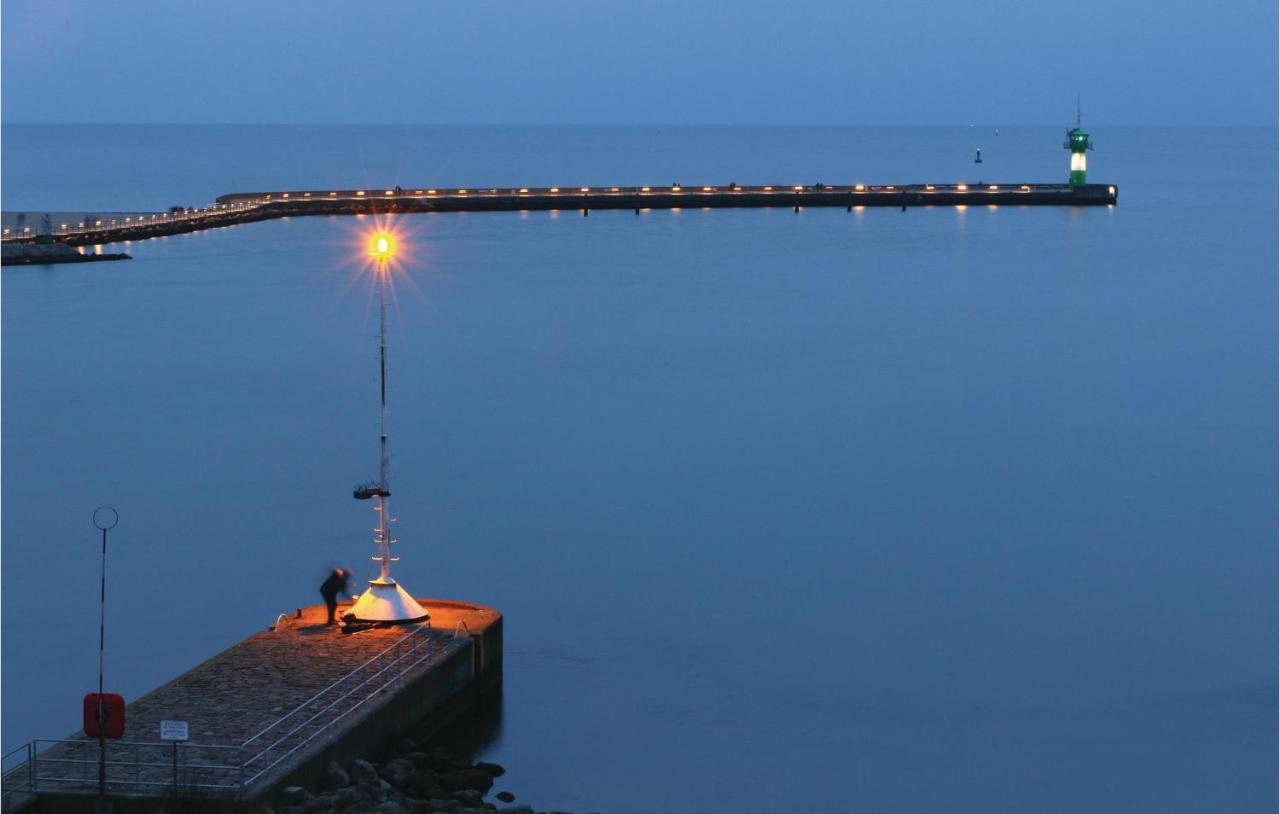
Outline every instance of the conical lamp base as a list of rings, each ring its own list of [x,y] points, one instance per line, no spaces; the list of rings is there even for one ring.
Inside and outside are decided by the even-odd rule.
[[[367,590],[359,596],[349,613],[357,622],[413,622],[428,619],[428,613],[407,591],[393,580],[388,579],[385,583],[379,580],[371,581]]]

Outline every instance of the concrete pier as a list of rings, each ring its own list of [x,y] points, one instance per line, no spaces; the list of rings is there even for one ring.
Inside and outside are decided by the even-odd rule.
[[[445,720],[469,706],[476,693],[502,680],[502,617],[497,611],[480,605],[440,599],[420,599],[431,616],[427,623],[372,629],[348,635],[326,625],[323,605],[306,608],[271,629],[255,634],[127,705],[124,737],[107,741],[107,786],[117,812],[152,810],[156,798],[176,795],[233,810],[267,799],[282,785],[314,782],[331,759],[341,762],[378,755],[389,738]],[[91,811],[98,788],[98,742],[78,733],[61,740],[38,740],[6,756],[3,778],[4,811],[17,811],[37,807],[41,811]],[[187,721],[190,740],[178,745],[160,740],[160,721]]]
[[[237,193],[219,196],[211,206],[177,213],[158,213],[125,223],[72,227],[55,233],[55,239],[72,247],[138,240],[290,216],[378,214],[387,213],[577,210],[624,210],[787,207],[799,210],[806,207],[918,207],[967,205],[984,206],[1109,206],[1118,203],[1118,187],[1107,184],[956,183],[952,184],[923,184],[785,185],[688,185],[603,187],[401,188],[329,190],[295,190]],[[6,234],[5,242],[33,241],[35,236]]]

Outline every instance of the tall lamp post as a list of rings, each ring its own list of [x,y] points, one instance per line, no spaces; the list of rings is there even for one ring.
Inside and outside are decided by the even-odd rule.
[[[99,745],[99,797],[96,810],[103,812],[109,810],[106,798],[106,767],[105,744],[108,718],[104,688],[105,604],[105,576],[107,545],[107,532],[116,526],[119,518],[116,510],[109,506],[103,506],[96,509],[93,514],[93,525],[100,530],[102,535],[101,556],[99,664],[97,705],[97,730]]]
[[[378,515],[378,525],[375,530],[375,544],[379,551],[372,559],[380,564],[379,576],[370,582],[367,590],[358,597],[349,614],[356,620],[366,622],[412,622],[427,619],[428,613],[390,574],[390,564],[400,558],[391,556],[390,547],[396,541],[390,537],[390,524],[395,521],[390,514],[388,434],[386,425],[387,399],[386,289],[390,270],[389,265],[396,252],[395,237],[390,232],[378,231],[370,240],[369,253],[375,262],[379,296],[380,352],[380,452],[378,481],[357,486],[353,494],[356,499],[376,498],[375,511]]]

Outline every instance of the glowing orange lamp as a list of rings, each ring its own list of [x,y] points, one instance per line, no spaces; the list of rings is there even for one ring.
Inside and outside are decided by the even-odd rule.
[[[388,262],[395,254],[396,248],[394,234],[384,231],[379,231],[373,235],[370,241],[370,255],[381,264]]]

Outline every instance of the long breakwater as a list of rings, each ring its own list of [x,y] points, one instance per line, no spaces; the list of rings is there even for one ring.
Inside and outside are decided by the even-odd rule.
[[[219,196],[212,205],[108,220],[90,218],[75,224],[58,224],[51,237],[71,247],[140,240],[292,216],[383,214],[429,212],[581,211],[585,216],[593,210],[631,210],[790,207],[798,211],[807,207],[898,207],[902,209],[937,206],[1111,206],[1117,203],[1118,187],[1107,184],[990,184],[782,185],[742,186],[736,184],[725,185],[590,187],[385,188],[336,190],[299,190],[235,193]],[[5,228],[4,242],[35,242],[36,236],[28,226],[20,234]]]

